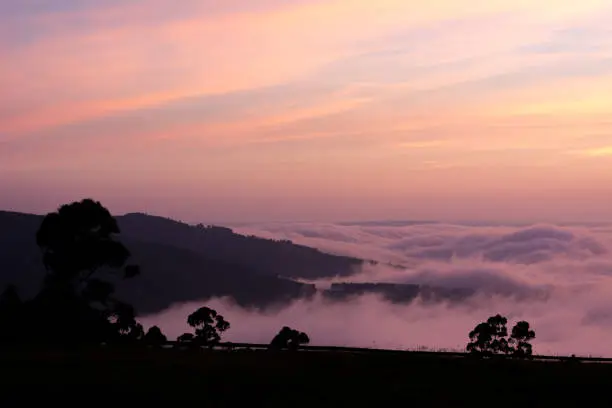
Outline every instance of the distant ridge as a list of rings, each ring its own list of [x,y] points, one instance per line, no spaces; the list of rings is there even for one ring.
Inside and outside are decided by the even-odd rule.
[[[287,278],[315,279],[322,277],[352,275],[364,262],[355,258],[326,254],[316,249],[294,244],[289,241],[278,241],[236,234],[229,228],[214,226],[194,226],[167,218],[140,213],[132,213],[116,217],[122,232],[120,238],[132,252],[134,261],[142,266],[143,273],[138,278],[117,286],[119,294],[134,304],[141,313],[150,313],[162,310],[175,303],[199,300],[215,296],[228,296],[245,307],[268,307],[302,297],[312,296],[315,290],[314,285],[299,283]],[[0,288],[9,283],[14,283],[26,297],[35,294],[44,272],[40,254],[35,242],[35,234],[44,216],[16,212],[0,211]]]
[[[381,221],[373,220],[368,221],[344,222],[338,223],[338,225],[349,226],[382,226],[397,227],[417,225],[439,224],[441,223],[437,221],[421,220],[423,221],[415,220],[379,220]]]

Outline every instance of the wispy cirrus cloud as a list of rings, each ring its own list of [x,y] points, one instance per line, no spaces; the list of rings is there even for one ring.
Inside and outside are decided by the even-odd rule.
[[[51,4],[29,1],[3,3],[0,7],[0,45],[5,63],[0,65],[0,113],[1,171],[23,181],[24,188],[34,189],[33,174],[53,178],[49,182],[70,192],[71,186],[61,184],[61,169],[77,169],[83,174],[109,175],[99,190],[101,195],[115,195],[109,186],[119,170],[106,159],[126,164],[119,169],[134,175],[132,183],[148,183],[143,176],[164,180],[168,168],[179,168],[192,183],[210,173],[224,174],[226,187],[206,185],[218,195],[236,196],[243,181],[256,172],[262,181],[262,194],[280,197],[287,186],[277,176],[289,169],[314,198],[318,186],[339,183],[363,199],[384,187],[383,201],[410,200],[413,193],[423,196],[445,196],[446,180],[455,175],[464,184],[454,192],[459,202],[500,180],[520,194],[545,186],[571,194],[594,180],[604,186],[611,182],[597,156],[565,154],[600,148],[608,144],[584,145],[580,138],[593,133],[610,134],[608,89],[612,79],[612,39],[607,22],[611,12],[605,0],[557,1],[535,6],[531,1],[494,0],[466,6],[449,0],[427,2],[384,0],[373,4],[367,0],[218,2],[184,1],[179,5],[166,1],[103,2],[64,0]],[[521,176],[530,170],[536,174],[529,181]],[[428,147],[396,150],[399,145]],[[591,201],[600,200],[603,194],[592,194]],[[364,168],[373,169],[370,175],[362,174]],[[181,194],[191,196],[191,188]]]

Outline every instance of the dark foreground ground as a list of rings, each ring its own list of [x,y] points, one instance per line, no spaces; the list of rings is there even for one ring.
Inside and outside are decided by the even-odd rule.
[[[148,405],[181,407],[186,405],[205,407],[339,407],[360,406],[383,407],[387,406],[420,407],[545,407],[610,406],[612,402],[612,364],[499,361],[490,361],[405,354],[353,354],[337,352],[308,352],[226,351],[220,352],[165,350],[98,350],[63,352],[12,350],[5,349],[0,354],[0,407],[40,405],[119,406],[138,407]]]

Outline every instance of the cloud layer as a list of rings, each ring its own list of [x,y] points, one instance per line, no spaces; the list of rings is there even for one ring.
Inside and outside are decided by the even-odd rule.
[[[388,223],[353,225],[300,223],[241,226],[238,231],[269,237],[288,239],[331,252],[361,256],[382,262],[380,266],[368,266],[350,279],[333,278],[314,282],[321,287],[341,281],[414,283],[452,288],[474,288],[478,294],[463,302],[430,304],[417,301],[409,305],[392,304],[374,295],[367,295],[344,302],[330,302],[322,298],[296,302],[284,309],[262,313],[242,310],[224,299],[214,299],[208,302],[222,312],[234,325],[227,338],[233,341],[267,342],[282,325],[290,325],[309,333],[315,344],[402,348],[421,347],[459,349],[465,346],[467,333],[479,322],[496,313],[506,314],[512,323],[522,319],[530,320],[537,332],[536,349],[539,353],[597,355],[612,355],[612,229],[608,226],[568,226],[546,225],[516,226],[491,226],[408,223]],[[184,319],[197,304],[176,306],[158,316],[145,318],[145,324],[161,323],[172,336],[186,330]],[[401,265],[407,269],[385,266],[385,262]]]

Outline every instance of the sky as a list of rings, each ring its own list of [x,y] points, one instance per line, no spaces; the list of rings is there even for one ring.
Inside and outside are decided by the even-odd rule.
[[[468,6],[461,0],[252,0],[182,0],[55,0],[0,0],[0,208],[41,213],[73,200],[93,196],[115,213],[142,211],[189,221],[310,221],[404,219],[538,221],[599,221],[612,219],[612,11],[609,0],[473,0]]]

